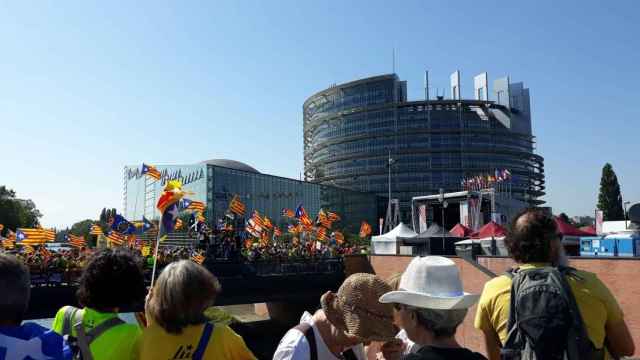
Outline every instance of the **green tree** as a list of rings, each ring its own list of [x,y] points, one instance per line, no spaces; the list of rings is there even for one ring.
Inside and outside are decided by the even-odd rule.
[[[99,217],[99,221],[102,222],[106,223],[107,219],[106,210],[107,212],[106,208],[103,208],[101,212]]]
[[[14,190],[9,189],[5,186],[0,186],[0,224],[4,225],[6,229],[10,229],[14,230],[19,227],[33,228],[39,225],[39,219],[42,215],[32,200],[25,200],[16,198],[16,194]],[[6,232],[8,230],[2,230]]]
[[[624,220],[624,214],[619,182],[611,164],[606,163],[602,170],[602,175],[600,185],[600,191],[597,206],[599,210],[603,211],[604,219],[606,221]]]
[[[74,235],[79,236],[83,236],[87,241],[91,238],[90,231],[91,226],[95,221],[90,219],[86,219],[81,221],[74,223],[69,231],[71,233]]]
[[[568,224],[575,225],[569,216],[565,213],[562,213],[558,215],[558,218],[564,222]]]

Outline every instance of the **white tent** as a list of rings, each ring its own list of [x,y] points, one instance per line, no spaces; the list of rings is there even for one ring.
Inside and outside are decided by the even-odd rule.
[[[475,241],[479,241],[481,245],[484,255],[492,255],[507,256],[509,255],[508,251],[504,242],[505,237],[485,237],[487,238],[475,239]],[[492,244],[495,240],[496,254],[492,254]]]
[[[418,234],[406,225],[401,223],[390,231],[388,233],[372,237],[372,245],[374,254],[397,254],[398,242],[404,239],[416,237]]]

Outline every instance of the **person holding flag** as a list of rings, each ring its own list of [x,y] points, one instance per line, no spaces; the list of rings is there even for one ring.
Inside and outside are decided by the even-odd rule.
[[[168,234],[174,231],[179,212],[178,204],[185,194],[182,188],[182,183],[177,180],[171,180],[166,185],[156,205],[161,214],[160,228],[156,242],[154,253],[154,260],[151,280],[151,284],[153,287],[157,265],[157,258],[159,246],[159,242],[166,238]]]

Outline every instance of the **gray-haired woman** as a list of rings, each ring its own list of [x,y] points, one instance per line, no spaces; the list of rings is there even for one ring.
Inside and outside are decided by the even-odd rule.
[[[253,360],[256,358],[246,346],[242,338],[226,325],[209,323],[203,312],[213,304],[221,289],[219,282],[207,269],[191,261],[184,260],[169,264],[161,273],[148,297],[145,308],[147,323],[140,345],[140,359],[210,359],[223,360],[228,359]]]
[[[408,355],[403,359],[414,360],[481,360],[486,358],[480,354],[461,347],[455,339],[456,328],[463,322],[469,308],[478,301],[478,296],[463,292],[458,270],[455,264],[447,258],[435,256],[414,258],[402,276],[398,290],[387,293],[380,297],[380,303],[394,303],[395,314],[400,326],[405,330],[408,338],[421,347],[417,353]]]

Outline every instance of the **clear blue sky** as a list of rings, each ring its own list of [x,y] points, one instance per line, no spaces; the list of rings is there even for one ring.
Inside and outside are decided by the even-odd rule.
[[[459,68],[463,74],[463,96],[471,97],[472,76],[486,70],[491,80],[509,73],[513,81],[523,81],[531,89],[534,132],[537,137],[537,152],[545,157],[549,205],[570,215],[593,214],[602,166],[607,160],[615,166],[625,199],[640,201],[638,158],[640,123],[640,72],[639,23],[640,1],[595,1],[482,1],[437,1],[393,2],[385,1],[284,1],[148,2],[140,5],[129,2],[2,2],[0,10],[0,183],[15,189],[20,197],[33,199],[44,214],[44,226],[65,226],[83,218],[95,218],[103,206],[121,208],[123,165],[139,163],[191,163],[210,158],[229,158],[244,161],[267,173],[297,178],[302,168],[302,104],[307,96],[332,84],[392,71],[392,48],[397,52],[397,74],[409,82],[409,98],[422,98],[422,70],[430,68],[433,87],[447,88],[449,74]]]

